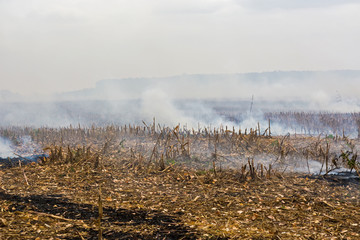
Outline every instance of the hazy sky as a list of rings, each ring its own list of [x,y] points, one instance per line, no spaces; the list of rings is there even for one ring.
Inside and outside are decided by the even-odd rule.
[[[228,73],[283,70],[315,70],[360,69],[360,1],[342,0],[133,0],[0,0],[0,90],[5,89],[24,94],[43,91],[56,92],[93,87],[98,80],[112,78],[166,76],[187,73]]]

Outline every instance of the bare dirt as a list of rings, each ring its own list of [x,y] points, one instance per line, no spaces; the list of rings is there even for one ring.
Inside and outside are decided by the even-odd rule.
[[[332,176],[324,176],[290,172],[270,168],[268,164],[255,165],[250,156],[273,156],[271,160],[288,162],[300,157],[308,157],[323,163],[340,154],[344,147],[355,149],[357,142],[346,139],[326,139],[299,137],[295,138],[283,136],[276,137],[260,136],[253,132],[246,134],[224,132],[220,133],[197,133],[192,135],[180,133],[179,129],[168,130],[162,129],[160,135],[149,128],[109,128],[104,129],[53,129],[23,130],[22,134],[30,135],[33,142],[45,149],[49,156],[41,161],[25,165],[13,164],[0,169],[0,239],[282,239],[360,239],[360,181],[356,179],[342,179]],[[9,139],[18,139],[17,132],[4,132]],[[243,159],[242,164],[233,164],[233,159]],[[230,160],[227,168],[223,166]]]
[[[331,180],[323,178],[303,175],[275,174],[269,178],[240,180],[236,171],[229,170],[218,172],[215,178],[214,173],[170,167],[163,171],[135,171],[117,164],[106,163],[101,171],[74,164],[44,165],[35,164],[19,167],[4,169],[0,172],[1,183],[0,198],[0,239],[97,239],[99,235],[99,204],[103,207],[100,228],[104,239],[360,239],[360,195],[359,184]]]

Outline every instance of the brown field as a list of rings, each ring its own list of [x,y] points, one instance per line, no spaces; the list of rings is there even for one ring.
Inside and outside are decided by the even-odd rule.
[[[358,178],[344,179],[331,174],[335,167],[353,168],[352,172],[359,173],[359,162],[356,153],[360,144],[359,140],[340,135],[316,137],[300,135],[271,136],[271,128],[257,126],[253,129],[239,130],[223,128],[190,130],[164,127],[155,124],[141,126],[128,126],[48,128],[1,128],[0,135],[10,140],[17,147],[18,159],[3,159],[0,174],[0,239],[360,239],[360,187]],[[17,160],[42,149],[48,153],[48,157],[40,159],[37,163],[20,164]],[[20,141],[22,136],[30,136],[31,141],[26,143]],[[313,166],[321,166],[321,176],[318,169]]]

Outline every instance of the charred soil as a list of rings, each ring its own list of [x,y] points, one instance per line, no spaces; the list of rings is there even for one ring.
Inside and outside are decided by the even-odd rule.
[[[216,178],[212,172],[200,172],[195,170],[176,168],[169,168],[163,171],[134,170],[106,162],[101,170],[93,170],[85,166],[71,164],[49,165],[34,164],[1,170],[0,211],[0,235],[2,239],[96,239],[99,235],[99,219],[103,239],[360,239],[360,212],[359,185],[355,183],[341,184],[324,179],[303,175],[276,174],[266,179],[251,179],[239,180],[239,172],[228,170],[218,172]]]
[[[225,130],[221,132],[183,133],[177,128],[169,130],[161,129],[161,133],[156,133],[151,126],[142,129],[138,128],[75,129],[26,129],[18,132],[29,135],[34,142],[44,148],[48,155],[40,161],[25,165],[13,164],[0,169],[0,239],[7,239],[360,239],[360,186],[358,180],[347,181],[336,177],[294,173],[271,168],[271,165],[255,165],[250,156],[265,156],[272,155],[275,162],[292,161],[301,155],[322,161],[330,166],[332,153],[337,157],[341,151],[335,141],[340,142],[355,151],[357,145],[349,140],[310,138],[275,137],[262,135],[253,131],[247,134],[233,132]],[[17,138],[17,131],[1,133],[10,139]],[[238,159],[244,159],[243,165],[233,163]],[[352,155],[346,155],[350,162]]]

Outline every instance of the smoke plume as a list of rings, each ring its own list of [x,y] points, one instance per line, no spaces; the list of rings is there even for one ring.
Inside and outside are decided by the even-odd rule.
[[[348,113],[360,111],[360,103],[357,91],[360,87],[360,71],[333,71],[331,72],[274,72],[239,74],[189,75],[183,75],[164,78],[142,78],[103,80],[98,82],[95,88],[63,93],[52,96],[47,96],[27,99],[23,98],[16,98],[14,94],[10,99],[8,91],[3,97],[0,106],[2,117],[0,121],[0,126],[36,126],[60,127],[79,124],[83,126],[114,124],[142,124],[142,121],[152,122],[154,117],[160,125],[175,126],[180,124],[189,128],[196,128],[200,125],[217,127],[221,125],[243,129],[256,127],[259,123],[265,130],[269,118],[264,115],[268,112],[293,111],[317,112],[322,111]],[[275,134],[283,134],[301,129],[301,126],[291,126],[273,122],[271,131]]]
[[[12,152],[14,151],[12,147],[10,146],[12,146],[11,142],[5,139],[0,137],[0,158],[6,158],[11,157],[9,158],[15,157],[14,153]]]

